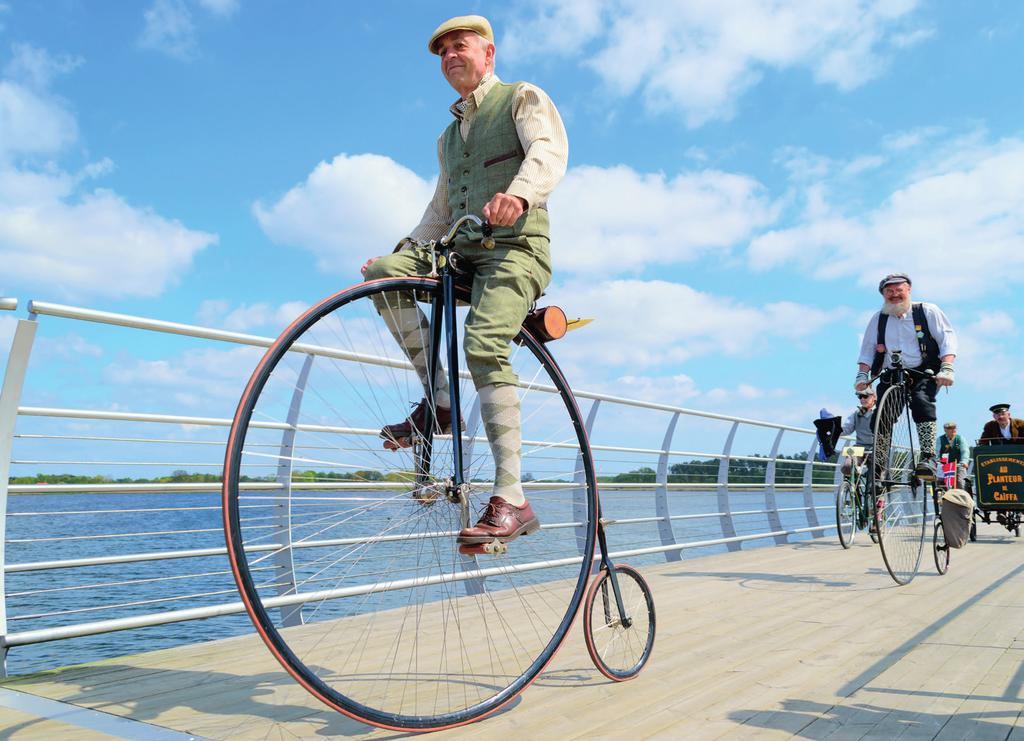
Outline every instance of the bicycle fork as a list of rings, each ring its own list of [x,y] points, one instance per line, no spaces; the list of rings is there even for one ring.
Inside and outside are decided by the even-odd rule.
[[[625,629],[632,626],[632,618],[628,615],[623,601],[616,570],[609,556],[604,525],[604,521],[600,516],[600,509],[598,515],[598,538],[601,554],[600,569],[607,569],[611,585],[615,607],[618,612],[619,622]],[[612,603],[606,588],[602,593],[602,597],[605,623],[609,625],[613,624]]]
[[[415,453],[417,486],[431,486],[430,470],[433,451],[434,419],[434,381],[440,368],[443,323],[447,365],[448,387],[451,406],[451,429],[453,468],[452,475],[445,483],[446,496],[452,502],[461,505],[461,518],[463,527],[470,527],[469,501],[463,462],[463,437],[459,380],[458,335],[456,320],[456,302],[454,277],[450,268],[450,254],[445,250],[439,272],[442,291],[432,299],[427,356],[430,401],[427,405],[420,450]]]

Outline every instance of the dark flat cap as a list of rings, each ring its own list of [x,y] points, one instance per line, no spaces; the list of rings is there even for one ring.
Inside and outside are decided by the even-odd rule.
[[[1004,403],[1000,403],[994,405],[990,407],[990,411],[994,413],[1010,410],[1010,404]]]
[[[894,273],[886,276],[880,281],[878,289],[881,294],[885,286],[900,283],[907,283],[908,285],[912,285],[912,281],[908,275],[904,273]]]

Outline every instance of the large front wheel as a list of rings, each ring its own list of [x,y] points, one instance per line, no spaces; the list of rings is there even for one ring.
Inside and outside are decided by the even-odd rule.
[[[927,525],[927,502],[932,496],[931,486],[917,477],[915,473],[918,445],[916,429],[908,409],[909,393],[903,384],[887,388],[880,401],[876,413],[874,434],[873,493],[876,498],[875,522],[878,540],[885,564],[894,582],[902,585],[911,582],[918,572]]]
[[[596,484],[586,433],[570,390],[546,348],[526,332],[512,349],[522,420],[522,469],[525,492],[542,525],[540,531],[510,542],[504,554],[456,544],[456,534],[465,524],[475,522],[491,494],[496,471],[476,392],[467,374],[461,373],[463,487],[455,487],[453,436],[442,427],[413,431],[411,446],[386,451],[380,429],[403,420],[422,397],[431,397],[421,380],[429,352],[431,306],[438,306],[439,281],[426,278],[396,278],[363,283],[329,297],[298,318],[271,346],[255,370],[240,401],[229,437],[224,473],[223,499],[228,555],[243,601],[259,635],[286,670],[318,699],[350,717],[385,728],[424,731],[460,725],[492,712],[516,697],[541,672],[565,638],[584,596],[596,539]],[[415,307],[427,308],[422,320]]]

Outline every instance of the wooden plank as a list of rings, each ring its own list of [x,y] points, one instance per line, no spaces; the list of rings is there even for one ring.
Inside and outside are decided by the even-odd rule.
[[[904,738],[1021,737],[1021,686],[1024,682],[1024,583],[1019,542],[990,536],[953,555],[953,567],[947,576],[936,575],[925,549],[920,576],[909,586],[897,587],[886,574],[878,550],[866,541],[845,552],[830,538],[642,568],[653,586],[658,614],[658,636],[651,665],[632,683],[612,684],[593,669],[583,643],[579,621],[553,663],[530,689],[503,711],[479,723],[436,734],[433,738],[483,739],[495,734],[538,737],[737,738]],[[215,739],[320,737],[389,738],[394,733],[369,728],[325,708],[287,677],[257,638],[249,636],[139,655],[14,681],[16,688]],[[441,659],[428,645],[431,621],[424,621],[421,649],[426,661]],[[323,637],[322,627],[310,627],[308,641]],[[389,647],[367,647],[381,657]]]

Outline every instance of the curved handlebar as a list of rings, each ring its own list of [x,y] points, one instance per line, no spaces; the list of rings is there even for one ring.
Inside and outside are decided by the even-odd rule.
[[[464,223],[471,222],[481,227],[483,234],[482,246],[486,249],[492,249],[495,245],[495,241],[492,235],[492,225],[486,220],[479,217],[474,214],[466,214],[455,221],[445,236],[444,236],[437,242],[443,247],[449,244]]]

